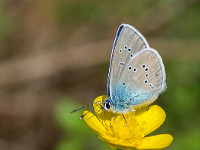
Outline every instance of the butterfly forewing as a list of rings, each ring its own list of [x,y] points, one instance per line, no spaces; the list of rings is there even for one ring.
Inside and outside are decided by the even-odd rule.
[[[108,90],[108,96],[110,96],[112,100],[113,98],[113,94],[111,94],[116,92],[117,84],[118,83],[122,73],[124,70],[128,62],[132,59],[135,54],[142,50],[146,48],[149,48],[149,45],[144,37],[133,27],[129,25],[123,24],[121,24],[117,32],[116,37],[114,42],[112,51],[111,56],[110,66],[108,76],[108,86],[107,84]]]

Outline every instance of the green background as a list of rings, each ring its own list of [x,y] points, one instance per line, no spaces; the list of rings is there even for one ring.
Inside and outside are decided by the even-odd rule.
[[[82,111],[72,114],[70,112],[75,109],[92,102],[97,96],[106,94],[106,84],[110,53],[115,35],[118,27],[122,23],[127,23],[135,27],[145,36],[151,47],[155,48],[162,57],[165,65],[167,81],[167,90],[161,94],[155,103],[161,106],[165,111],[167,115],[165,122],[161,127],[151,134],[168,133],[173,135],[174,139],[171,145],[165,149],[172,150],[200,150],[200,49],[200,18],[200,2],[197,0],[125,0],[84,0],[43,0],[39,1],[31,0],[23,0],[19,1],[9,0],[2,0],[0,4],[0,118],[0,149],[13,150],[86,150],[93,149],[97,150],[108,149],[86,125],[80,118]]]

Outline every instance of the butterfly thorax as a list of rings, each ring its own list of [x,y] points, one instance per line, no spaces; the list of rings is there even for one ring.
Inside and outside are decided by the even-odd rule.
[[[121,102],[116,102],[118,103],[114,103],[111,108],[114,113],[126,113],[132,111],[134,111],[131,107],[126,104],[122,104]]]
[[[126,113],[131,111],[135,111],[128,103],[124,103],[124,100],[119,100],[115,101],[110,99],[111,98],[107,98],[105,101],[104,110],[107,111],[112,111],[114,113]]]

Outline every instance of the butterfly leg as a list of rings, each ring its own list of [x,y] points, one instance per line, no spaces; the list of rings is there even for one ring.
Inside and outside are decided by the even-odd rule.
[[[102,121],[99,119],[98,113],[102,110],[100,110],[96,113],[95,111],[95,115],[100,122]]]
[[[126,120],[123,114],[124,113],[121,113],[124,119],[127,126],[128,127],[127,121]]]
[[[116,118],[113,112],[113,118],[115,123],[117,124],[116,120],[114,119]]]
[[[130,110],[132,111],[131,122],[134,115],[136,110],[132,109],[134,110]]]

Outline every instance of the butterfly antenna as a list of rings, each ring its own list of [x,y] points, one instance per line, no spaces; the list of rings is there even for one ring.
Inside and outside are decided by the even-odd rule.
[[[98,103],[98,105],[100,101],[96,101],[98,102],[93,102],[84,106],[79,108],[72,111],[71,113],[73,113],[82,109],[91,105],[95,103]]]
[[[127,121],[126,120],[123,114],[124,113],[121,113],[124,119],[127,126],[128,127]]]
[[[72,111],[71,113],[73,113],[80,110],[93,104],[94,103],[91,103],[89,104],[79,108]]]
[[[83,119],[84,115],[85,116],[95,108],[93,106],[89,111],[80,117],[80,119]]]
[[[80,119],[83,119],[84,115],[85,116],[95,108],[93,106],[89,111],[80,117]],[[99,101],[91,103],[93,104],[94,103],[98,104],[99,107],[101,105],[98,103]],[[97,112],[98,113],[100,110]],[[88,103],[88,105],[89,105],[89,104]],[[96,116],[96,113],[95,114]]]

